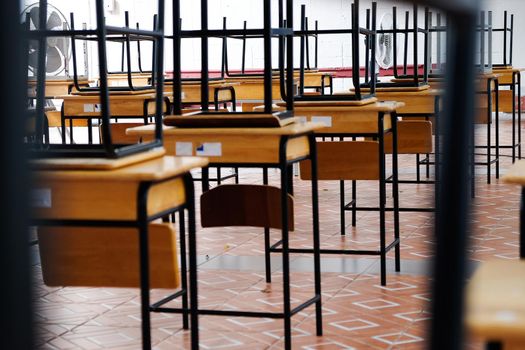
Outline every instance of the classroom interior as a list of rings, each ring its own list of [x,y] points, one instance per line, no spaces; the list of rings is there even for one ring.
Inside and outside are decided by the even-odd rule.
[[[522,73],[525,69],[524,4],[521,0],[417,0],[413,1],[361,0],[24,0],[0,6],[0,44],[4,93],[1,97],[7,118],[0,154],[7,178],[0,186],[2,231],[0,260],[6,268],[0,299],[4,301],[2,349],[254,349],[525,350],[525,161],[522,146]]]

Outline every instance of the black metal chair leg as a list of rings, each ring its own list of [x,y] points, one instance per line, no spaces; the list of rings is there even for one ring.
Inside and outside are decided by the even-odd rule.
[[[495,341],[490,341],[486,343],[485,349],[488,350],[503,350],[503,345],[501,342]]]
[[[345,212],[346,211],[345,206],[346,206],[345,199],[345,189],[344,180],[340,180],[340,217],[341,235],[345,235],[346,233]]]
[[[354,227],[356,227],[357,207],[357,182],[356,180],[352,180],[352,225]]]
[[[264,228],[264,234],[265,256],[265,267],[266,281],[267,283],[271,283],[271,254],[270,247],[271,243],[270,230],[269,228]],[[264,185],[268,185],[268,169],[264,167],[263,172],[263,183]]]
[[[187,267],[186,244],[186,232],[185,223],[184,212],[182,209],[179,213],[179,227],[180,235],[179,233],[180,249],[180,260],[181,264],[180,268],[181,272],[181,288],[186,292],[182,295],[183,323],[183,329],[189,329],[189,320],[188,297]],[[175,215],[173,212],[173,220],[175,219]]]

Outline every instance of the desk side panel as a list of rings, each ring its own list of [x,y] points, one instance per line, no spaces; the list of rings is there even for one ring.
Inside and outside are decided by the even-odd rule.
[[[38,233],[39,245],[44,282],[49,286],[131,287],[140,287],[138,230],[131,228],[108,228],[100,227],[96,228],[76,227],[40,227]],[[174,226],[167,224],[150,224],[149,229],[150,275],[151,288],[176,288],[179,284],[179,277],[177,253],[177,240]]]

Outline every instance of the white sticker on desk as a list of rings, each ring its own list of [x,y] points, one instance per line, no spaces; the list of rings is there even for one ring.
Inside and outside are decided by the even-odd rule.
[[[312,122],[317,122],[323,124],[328,127],[332,127],[332,117],[330,116],[313,116],[311,119]]]
[[[186,96],[185,92],[181,92],[181,99],[185,99],[186,97]]]
[[[308,117],[302,116],[298,116],[295,118],[298,118],[298,122],[302,124],[306,123],[308,121],[307,118]]]
[[[176,155],[179,156],[192,156],[193,154],[193,143],[191,142],[176,142]]]
[[[100,112],[101,110],[101,105],[99,104],[84,104],[84,111],[85,113],[89,113]]]
[[[222,156],[222,144],[220,143],[215,142],[215,143],[210,142],[208,143],[204,143],[196,147],[196,155],[199,156]]]
[[[51,189],[46,188],[43,188],[39,189],[33,189],[30,194],[31,206],[37,208],[51,208],[52,206],[52,198]]]

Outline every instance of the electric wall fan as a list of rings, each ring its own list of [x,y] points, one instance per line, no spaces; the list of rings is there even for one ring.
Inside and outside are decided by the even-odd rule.
[[[67,37],[47,37],[46,76],[64,76],[69,77],[69,61],[71,57],[71,46],[70,44],[71,38]],[[48,3],[46,30],[69,30],[70,26],[65,17],[57,8]],[[29,22],[29,30],[39,29],[39,3],[35,3],[28,6],[22,13],[22,21],[26,22],[26,17]],[[30,72],[34,74],[37,67],[38,55],[38,42],[30,39],[29,46],[28,67]]]
[[[377,34],[376,45],[376,55],[375,59],[380,68],[384,69],[388,69],[392,67],[393,63],[393,33],[388,33],[380,32]],[[388,30],[393,30],[393,18],[391,14],[385,13],[381,18],[379,25],[379,31]]]

